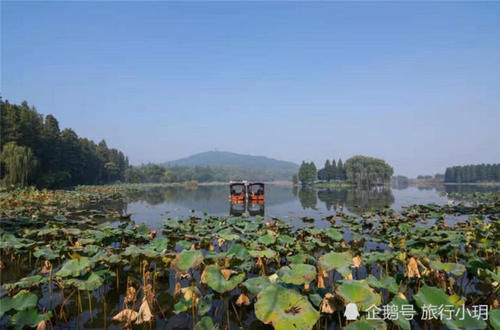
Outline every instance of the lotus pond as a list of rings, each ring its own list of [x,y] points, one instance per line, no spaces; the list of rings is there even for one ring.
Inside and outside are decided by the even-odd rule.
[[[364,207],[363,202],[339,203],[335,200],[321,211],[280,217],[269,214],[251,216],[245,211],[241,216],[214,214],[194,210],[175,217],[166,210],[155,216],[164,218],[161,226],[144,224],[133,214],[138,195],[150,194],[150,187],[81,187],[74,191],[43,191],[29,189],[0,192],[1,254],[0,328],[73,329],[82,328],[193,329],[340,329],[428,329],[439,328],[462,329],[500,329],[500,192],[453,193],[453,202],[444,196],[435,198],[441,203],[423,203],[394,207],[394,199]],[[351,321],[346,309],[353,302],[360,313]],[[272,206],[276,196],[270,190],[266,198],[266,207]],[[306,207],[312,197],[302,192]],[[486,312],[478,313],[477,306],[486,306]],[[430,311],[428,306],[441,306],[441,310]]]

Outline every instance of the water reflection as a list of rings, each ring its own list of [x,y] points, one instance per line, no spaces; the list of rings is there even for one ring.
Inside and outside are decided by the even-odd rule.
[[[241,216],[246,213],[250,216],[264,216],[265,214],[265,206],[263,201],[259,202],[253,202],[244,203],[246,202],[238,203],[230,203],[230,210],[229,214],[235,216]]]
[[[244,203],[230,203],[230,209],[229,214],[235,216],[240,216],[244,214],[246,209],[246,204]]]
[[[393,204],[395,200],[391,189],[382,187],[373,188],[365,190],[357,189],[352,189],[347,192],[345,203],[346,206],[349,211],[356,214],[360,214],[370,210],[383,208],[385,207],[389,207]]]
[[[248,203],[247,206],[247,210],[250,216],[255,216],[259,215],[260,216],[264,216],[265,212],[264,213],[265,209],[264,202],[259,202],[257,203]]]
[[[308,188],[303,188],[299,190],[298,196],[301,205],[303,209],[316,209],[317,199],[317,193],[315,189],[307,187]]]
[[[128,195],[128,203],[120,206],[126,211],[133,214],[132,220],[150,224],[156,229],[161,229],[164,219],[176,217],[182,218],[193,215],[201,216],[205,213],[216,216],[241,216],[245,214],[251,216],[262,215],[274,216],[284,219],[299,219],[303,216],[319,218],[338,210],[358,215],[371,210],[388,206],[398,210],[405,205],[432,203],[445,204],[449,201],[441,192],[464,191],[485,191],[496,190],[491,187],[465,186],[444,186],[421,190],[416,187],[411,186],[405,189],[378,188],[370,189],[337,188],[331,189],[320,189],[296,187],[288,185],[267,184],[266,190],[265,204],[229,204],[229,189],[227,185],[200,186],[194,189],[188,189],[181,187],[155,187],[146,191],[137,191]]]
[[[389,207],[394,203],[395,199],[390,188],[378,187],[377,188],[365,189],[324,189],[317,191],[310,188],[305,188],[300,190],[298,195],[303,209],[311,208],[312,209],[316,209],[317,199],[324,203],[326,210],[330,211],[345,207],[351,213],[359,214],[377,208]]]

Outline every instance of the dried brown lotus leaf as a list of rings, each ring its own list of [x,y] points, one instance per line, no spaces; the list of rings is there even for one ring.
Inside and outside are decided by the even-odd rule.
[[[247,294],[241,293],[238,298],[236,302],[236,305],[240,306],[244,305],[246,306],[250,305],[250,300]]]
[[[112,320],[120,322],[132,322],[136,320],[138,315],[139,314],[135,311],[130,309],[125,309],[121,311],[112,318]]]

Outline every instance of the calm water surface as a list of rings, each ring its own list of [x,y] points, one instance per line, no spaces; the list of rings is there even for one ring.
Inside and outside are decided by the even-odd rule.
[[[162,229],[164,221],[169,218],[184,218],[192,215],[201,217],[206,214],[220,216],[238,216],[245,213],[250,216],[261,215],[267,217],[276,217],[289,222],[295,226],[303,226],[302,217],[310,217],[318,220],[339,210],[356,215],[375,209],[388,206],[398,211],[403,207],[414,204],[425,204],[429,203],[446,204],[449,200],[442,192],[467,190],[476,191],[483,190],[488,188],[469,186],[449,186],[438,188],[427,188],[407,187],[403,189],[386,188],[368,189],[351,189],[347,188],[329,189],[303,189],[280,185],[268,184],[266,187],[265,204],[261,205],[257,204],[231,204],[228,199],[229,188],[223,185],[211,186],[200,186],[194,189],[189,189],[181,187],[169,187],[157,188],[131,196],[131,201],[124,206],[126,212],[133,214],[132,219],[138,223],[144,222],[154,229]]]

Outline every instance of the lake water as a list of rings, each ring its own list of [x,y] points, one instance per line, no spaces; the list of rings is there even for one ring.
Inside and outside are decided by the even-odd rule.
[[[289,222],[296,227],[304,225],[300,217],[310,217],[319,220],[328,215],[334,214],[336,210],[341,210],[347,213],[358,215],[376,208],[388,206],[398,211],[403,207],[414,204],[425,204],[429,203],[446,204],[450,199],[441,193],[453,191],[478,191],[496,189],[476,186],[448,186],[437,188],[426,188],[408,187],[401,189],[390,188],[360,189],[341,188],[335,189],[305,189],[284,185],[267,184],[264,204],[231,204],[228,198],[230,189],[225,185],[203,186],[192,189],[180,187],[169,187],[155,188],[148,191],[134,194],[128,204],[124,205],[124,212],[133,213],[132,219],[138,223],[146,223],[151,227],[158,230],[163,229],[163,222],[168,218],[183,218],[191,216],[201,217],[206,214],[220,216],[239,216],[245,213],[250,216],[261,215],[266,217],[276,217]],[[321,223],[328,226],[328,222],[319,222],[315,224],[321,227]]]

